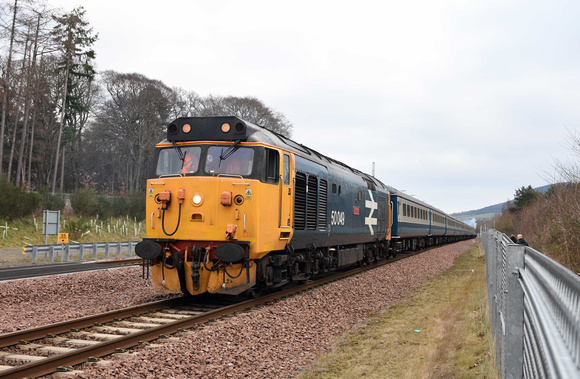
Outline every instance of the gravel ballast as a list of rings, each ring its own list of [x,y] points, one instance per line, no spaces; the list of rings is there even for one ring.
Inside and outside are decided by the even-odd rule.
[[[452,266],[455,258],[478,241],[470,240],[441,247],[310,291],[207,324],[176,340],[163,343],[161,347],[148,349],[138,348],[139,353],[133,357],[113,358],[114,362],[104,367],[86,367],[80,377],[87,378],[116,377],[151,378],[163,377],[172,378],[210,377],[285,378],[295,377],[331,347],[334,339],[365,320],[368,315],[392,305],[409,291]],[[168,296],[154,293],[149,282],[140,278],[140,267],[127,268],[0,283],[2,298],[0,312],[0,332],[4,333],[158,300]]]

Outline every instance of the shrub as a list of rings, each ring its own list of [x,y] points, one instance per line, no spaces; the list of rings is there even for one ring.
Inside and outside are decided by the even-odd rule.
[[[114,196],[98,195],[94,189],[90,188],[83,188],[73,192],[71,196],[71,205],[77,215],[88,217],[94,217],[98,215],[101,219],[106,219],[110,217],[123,217],[128,216],[142,221],[145,217],[145,191],[136,191],[127,196],[118,195]]]
[[[82,216],[93,216],[99,213],[100,208],[98,198],[95,190],[89,187],[80,189],[74,191],[71,196],[71,206],[74,210],[77,215]]]
[[[145,216],[146,208],[146,195],[145,191],[135,191],[129,195],[128,200],[127,208],[129,216],[138,220],[144,220],[146,215]]]
[[[73,240],[79,240],[82,235],[87,231],[90,230],[90,224],[88,220],[83,217],[78,218],[72,218],[67,221],[63,229],[69,234],[69,238]]]
[[[49,210],[54,210],[54,211],[58,210],[63,211],[65,207],[65,201],[62,194],[52,194],[46,187],[42,187],[38,193],[41,199],[41,205],[42,209]]]
[[[14,185],[8,180],[6,176],[2,175],[0,177],[0,190],[2,194],[0,197],[0,218],[13,220],[16,219],[31,215],[39,208],[41,201],[40,195],[30,192],[24,192],[21,188]]]
[[[580,272],[580,184],[572,183],[553,186],[547,195],[538,197],[534,202],[523,207],[516,213],[504,212],[496,222],[497,229],[507,234],[512,233],[516,234],[521,233],[529,244],[535,249],[541,252],[575,272]]]

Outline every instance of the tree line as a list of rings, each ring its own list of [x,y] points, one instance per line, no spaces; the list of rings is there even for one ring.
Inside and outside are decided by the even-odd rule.
[[[544,193],[537,192],[530,186],[520,188],[515,191],[514,200],[502,214],[495,219],[496,229],[510,235],[522,234],[530,246],[555,260],[575,272],[580,272],[580,166],[576,163],[580,161],[580,132],[573,130],[569,130],[566,140],[569,146],[570,156],[567,161],[555,160],[553,173],[548,172],[544,173],[546,181],[554,184]]]
[[[1,108],[0,131],[0,174],[15,185],[30,190],[48,189],[53,193],[88,187],[110,194],[122,194],[142,190],[151,171],[154,145],[164,138],[166,125],[173,119],[183,116],[203,116],[234,115],[287,136],[291,135],[293,127],[285,115],[269,107],[256,97],[216,96],[201,96],[193,91],[168,86],[162,82],[138,73],[122,73],[110,70],[102,72],[95,70],[98,53],[93,48],[99,34],[91,27],[85,10],[81,6],[68,12],[52,8],[45,2],[38,0],[13,0],[0,3],[0,96]]]

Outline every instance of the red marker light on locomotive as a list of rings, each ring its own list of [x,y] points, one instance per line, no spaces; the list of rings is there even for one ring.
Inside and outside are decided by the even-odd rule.
[[[223,123],[221,127],[221,131],[224,133],[228,133],[230,131],[231,127],[229,123]]]

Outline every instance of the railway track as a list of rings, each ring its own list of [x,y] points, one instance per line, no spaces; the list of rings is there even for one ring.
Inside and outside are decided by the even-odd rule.
[[[0,281],[6,281],[18,279],[24,279],[50,275],[64,274],[89,271],[123,267],[143,264],[141,258],[129,258],[131,259],[101,261],[79,262],[73,262],[22,266],[16,267],[8,267],[0,268]]]
[[[370,265],[343,272],[335,273],[321,279],[265,295],[257,299],[246,300],[229,297],[211,298],[211,303],[191,303],[191,298],[181,297],[122,309],[26,330],[0,335],[0,363],[0,377],[7,378],[35,377],[52,373],[62,368],[69,369],[73,366],[134,347],[193,327],[197,325],[298,293],[315,287],[369,270],[425,251],[411,253]]]

